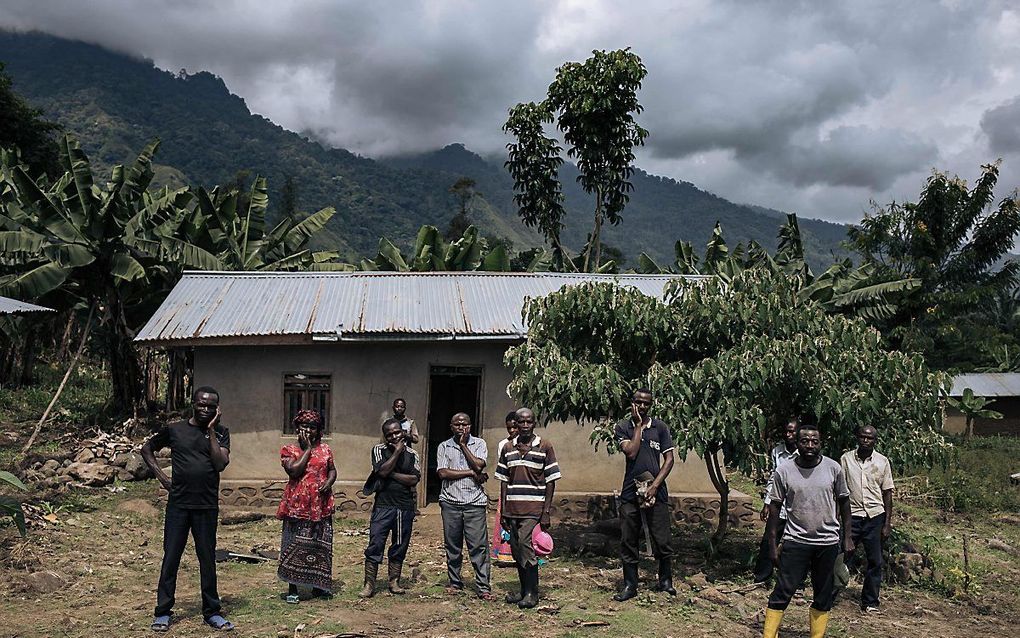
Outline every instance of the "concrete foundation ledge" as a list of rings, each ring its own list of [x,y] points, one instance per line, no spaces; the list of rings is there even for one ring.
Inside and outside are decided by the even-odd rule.
[[[220,505],[223,510],[238,509],[275,513],[287,481],[253,480],[222,480],[220,488]],[[553,516],[559,520],[596,521],[616,518],[617,505],[614,493],[556,492]],[[717,524],[721,500],[716,492],[708,493],[676,493],[669,496],[674,523],[685,525]],[[360,482],[337,481],[334,487],[337,516],[366,516],[372,511],[373,498],[362,493]],[[750,496],[734,490],[729,495],[729,520],[731,526],[754,526],[756,517]]]

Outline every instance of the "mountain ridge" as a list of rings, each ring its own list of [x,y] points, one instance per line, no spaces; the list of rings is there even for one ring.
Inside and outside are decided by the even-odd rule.
[[[153,62],[81,42],[38,33],[18,33],[0,30],[0,58],[14,82],[14,89],[77,137],[99,170],[130,160],[151,138],[161,139],[156,175],[167,184],[180,182],[209,186],[228,183],[242,170],[268,176],[271,200],[277,203],[288,175],[297,186],[299,210],[312,211],[331,205],[338,211],[318,243],[337,247],[347,254],[374,254],[380,235],[407,246],[422,223],[444,228],[458,207],[449,187],[460,177],[474,178],[481,196],[471,213],[484,234],[508,238],[518,250],[542,244],[542,237],[519,221],[512,201],[513,183],[500,161],[483,158],[458,142],[426,153],[377,159],[363,157],[344,149],[331,147],[286,129],[251,111],[242,97],[232,94],[222,79],[206,71],[176,74],[156,68]],[[622,251],[631,267],[642,250],[663,263],[672,262],[674,241],[684,238],[700,248],[706,242],[717,219],[722,223],[729,243],[752,240],[774,249],[782,212],[733,203],[684,181],[652,175],[638,168],[633,177],[634,190],[621,225],[604,229],[604,240]],[[577,250],[591,226],[592,200],[576,185],[577,167],[565,162],[561,172],[567,211],[563,238],[566,245]],[[817,267],[831,262],[830,251],[838,253],[847,227],[819,220],[800,219],[810,263]]]

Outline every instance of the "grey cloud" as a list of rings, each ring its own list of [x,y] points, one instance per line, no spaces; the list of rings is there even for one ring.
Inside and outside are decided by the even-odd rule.
[[[939,152],[935,145],[903,131],[855,126],[845,126],[834,129],[825,138],[810,144],[793,143],[777,152],[761,153],[746,158],[749,163],[797,186],[808,186],[817,184],[858,187],[878,191],[886,191],[900,176],[933,166]]]
[[[1000,154],[1020,153],[1020,96],[986,111],[981,118],[980,125],[982,130],[988,138],[989,146],[992,152]]]
[[[301,0],[285,3],[245,2],[128,2],[124,0],[52,1],[9,0],[0,7],[0,25],[39,29],[151,58],[163,68],[215,72],[257,112],[292,130],[312,132],[334,144],[371,157],[423,150],[458,141],[481,153],[499,152],[507,141],[500,129],[509,105],[541,97],[559,63],[586,58],[591,49],[632,46],[650,69],[639,98],[647,109],[638,119],[652,134],[641,156],[647,167],[674,167],[671,177],[696,180],[697,158],[709,155],[720,164],[705,185],[726,198],[761,192],[770,206],[794,208],[838,191],[839,202],[887,198],[911,175],[923,175],[932,162],[974,144],[979,121],[994,148],[1017,149],[1020,134],[1009,127],[1017,107],[1006,105],[1000,78],[1020,75],[1006,0],[979,4],[912,2],[835,3],[725,0],[687,4],[658,0],[636,5],[605,0],[502,3],[378,3]],[[771,181],[750,192],[745,186],[749,174]],[[950,139],[938,130],[961,130]]]

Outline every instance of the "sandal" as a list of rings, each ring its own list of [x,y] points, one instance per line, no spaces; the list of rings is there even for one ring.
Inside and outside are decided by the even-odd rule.
[[[496,597],[490,592],[483,592],[478,594],[478,598],[485,601],[491,602],[496,600]]]
[[[225,631],[232,631],[235,627],[231,622],[218,614],[215,614],[205,619],[206,624],[218,630]]]
[[[150,630],[157,632],[167,632],[169,628],[171,617],[169,614],[160,616],[156,616],[150,626]]]
[[[299,595],[295,594],[290,594],[285,596],[285,602],[289,604],[299,604],[300,600]]]

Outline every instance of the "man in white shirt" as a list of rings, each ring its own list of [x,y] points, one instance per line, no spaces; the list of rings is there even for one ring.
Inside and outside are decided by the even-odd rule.
[[[877,439],[877,430],[873,426],[865,425],[858,428],[856,435],[858,447],[845,453],[841,458],[841,465],[845,475],[850,494],[851,522],[851,535],[855,544],[863,548],[866,561],[860,608],[865,612],[879,611],[879,593],[882,577],[882,543],[891,535],[892,494],[894,487],[890,463],[886,457],[874,450]],[[847,555],[848,564],[853,555]]]
[[[784,425],[782,432],[782,440],[770,451],[771,473],[765,488],[763,498],[764,502],[760,517],[763,522],[768,522],[770,497],[775,478],[775,472],[781,464],[797,457],[796,432],[799,420],[791,417]],[[758,555],[753,574],[754,583],[761,586],[765,585],[772,575],[774,570],[773,564],[769,556],[768,534],[763,532]],[[787,519],[787,511],[785,505],[780,508],[777,532],[777,537],[782,538],[784,533]]]

